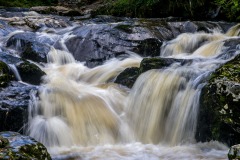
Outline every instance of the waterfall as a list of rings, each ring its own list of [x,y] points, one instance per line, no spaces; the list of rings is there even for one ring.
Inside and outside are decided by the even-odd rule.
[[[11,70],[14,74],[16,78],[18,81],[22,81],[21,77],[15,65],[13,64],[9,64],[9,66]]]
[[[131,145],[139,146],[140,149],[136,152],[151,150],[155,155],[159,149],[156,150],[155,145],[163,145],[167,146],[161,150],[166,153],[169,147],[179,152],[184,148],[178,148],[178,146],[185,146],[189,151],[189,146],[195,148],[189,152],[196,152],[197,158],[201,158],[199,150],[203,151],[202,146],[211,145],[222,150],[227,149],[220,144],[212,142],[210,143],[193,145],[196,143],[194,139],[197,121],[200,94],[206,77],[223,63],[227,61],[219,57],[224,49],[223,42],[239,33],[234,27],[226,34],[215,33],[210,34],[204,33],[196,33],[194,34],[186,33],[179,36],[175,39],[164,44],[161,49],[161,53],[160,57],[167,58],[179,58],[189,60],[190,63],[184,64],[177,62],[168,67],[160,69],[150,70],[140,75],[131,89],[113,83],[114,79],[125,69],[129,67],[139,67],[142,57],[130,53],[129,58],[121,59],[113,58],[102,65],[94,68],[88,68],[81,62],[76,61],[70,53],[52,48],[48,55],[48,63],[44,69],[47,74],[44,78],[39,94],[39,99],[34,98],[34,103],[31,103],[28,133],[37,140],[41,142],[51,149],[55,147],[66,147],[81,146],[81,152],[90,152],[103,150],[104,154],[110,144],[120,155],[129,153],[123,148],[130,148]],[[92,146],[104,146],[100,149]],[[159,157],[165,158],[164,154]]]

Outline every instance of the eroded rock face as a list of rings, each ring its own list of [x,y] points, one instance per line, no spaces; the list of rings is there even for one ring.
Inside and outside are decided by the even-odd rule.
[[[200,103],[201,101],[200,107],[198,127],[196,136],[197,140],[202,141],[216,140],[227,143],[229,145],[237,144],[240,143],[240,107],[239,109],[240,103],[240,54],[232,60],[223,65],[212,74],[210,79],[207,85],[203,88]]]
[[[28,160],[32,159],[51,160],[51,158],[48,152],[47,151],[46,147],[32,138],[28,136],[24,136],[19,134],[20,133],[12,132],[0,132],[0,159],[4,160],[13,159],[15,160],[20,159]]]

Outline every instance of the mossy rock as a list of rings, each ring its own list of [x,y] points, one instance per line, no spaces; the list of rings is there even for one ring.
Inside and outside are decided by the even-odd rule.
[[[9,143],[9,142],[5,137],[4,139],[1,135],[0,138],[0,151],[2,147],[3,148],[6,147]]]
[[[189,60],[183,59],[164,58],[156,57],[152,57],[154,58],[144,58],[141,62],[140,67],[140,71],[138,72],[142,73],[147,71],[151,69],[161,69],[165,67],[167,67],[171,65],[176,62],[182,65],[184,65],[182,64],[192,63],[192,61],[190,58]]]
[[[117,83],[128,87],[131,88],[137,79],[140,75],[141,74],[149,70],[154,69],[161,69],[169,66],[176,62],[177,62],[181,65],[188,63],[192,63],[192,60],[177,59],[167,58],[153,57],[151,58],[145,58],[141,61],[140,66],[140,68],[134,67],[125,69],[125,70],[118,75],[115,81],[115,83]]]
[[[154,38],[150,38],[139,42],[139,44],[135,49],[134,47],[133,52],[135,52],[144,57],[152,57],[159,56],[160,54],[162,43],[160,40]]]
[[[0,137],[1,137],[7,140],[10,143],[7,143],[2,149],[0,146],[0,159],[5,160],[18,160],[16,159],[27,160],[39,159],[44,160],[51,160],[51,158],[45,146],[32,138],[27,136],[20,135],[19,133],[13,132],[0,132]]]
[[[120,24],[122,25],[117,25],[115,28],[121,31],[131,34],[132,32],[132,30],[133,26],[125,24]]]
[[[229,160],[240,160],[240,144],[236,145],[235,145],[231,147],[228,153],[228,156]]]
[[[11,80],[13,79],[13,75],[11,73],[7,64],[1,61],[0,62],[0,87],[6,87]]]
[[[217,140],[225,143],[229,145],[232,145],[240,143],[240,107],[239,109],[240,103],[240,54],[232,60],[228,62],[215,71],[211,76],[209,80],[207,85],[203,88],[200,99],[199,119],[198,124],[196,138],[198,141],[202,141]]]
[[[38,85],[41,83],[41,79],[45,74],[46,73],[42,71],[39,67],[34,64],[27,61],[23,61],[23,62],[17,64],[17,68],[22,79],[22,81],[26,82],[31,84]]]

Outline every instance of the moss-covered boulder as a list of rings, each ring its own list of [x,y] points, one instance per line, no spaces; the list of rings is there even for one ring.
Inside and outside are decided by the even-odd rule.
[[[27,61],[23,61],[23,62],[17,64],[17,68],[22,80],[23,81],[31,84],[38,85],[41,83],[42,76],[46,75],[44,74],[46,73],[42,71],[39,67],[34,64]]]
[[[240,144],[236,145],[235,145],[231,147],[228,153],[228,156],[229,160],[240,160]]]
[[[0,144],[2,139],[4,141],[4,145],[0,146],[0,159],[5,160],[30,160],[36,159],[41,160],[51,160],[51,158],[45,146],[32,138],[28,136],[24,136],[19,134],[20,133],[12,132],[0,132]]]
[[[199,112],[199,118],[196,136],[197,141],[202,141],[217,140],[225,143],[229,145],[240,144],[240,83],[240,54],[232,60],[223,65],[212,74],[210,79],[207,84],[203,89],[201,94],[200,103],[201,101]]]
[[[11,73],[7,64],[0,60],[0,87],[6,87],[11,80],[13,79],[13,75]]]

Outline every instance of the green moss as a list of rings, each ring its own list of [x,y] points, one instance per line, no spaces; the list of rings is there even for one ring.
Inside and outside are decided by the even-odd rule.
[[[123,31],[127,33],[132,33],[132,26],[128,25],[119,25],[115,27],[117,29]]]
[[[13,75],[11,74],[9,69],[8,67],[4,62],[0,61],[0,87],[6,87],[9,82],[9,81],[13,79]]]
[[[196,135],[196,139],[203,141],[212,139],[227,143],[229,145],[240,143],[240,118],[239,120],[240,114],[240,107],[239,109],[240,101],[240,88],[239,90],[240,74],[239,70],[240,68],[240,54],[232,60],[223,65],[213,73],[207,85],[203,89],[201,95],[200,106],[199,121],[198,129],[200,133]]]
[[[27,61],[25,61],[17,65],[17,68],[21,77],[23,81],[31,84],[39,85],[41,82],[41,77],[45,75],[45,74],[39,67],[34,64]]]

